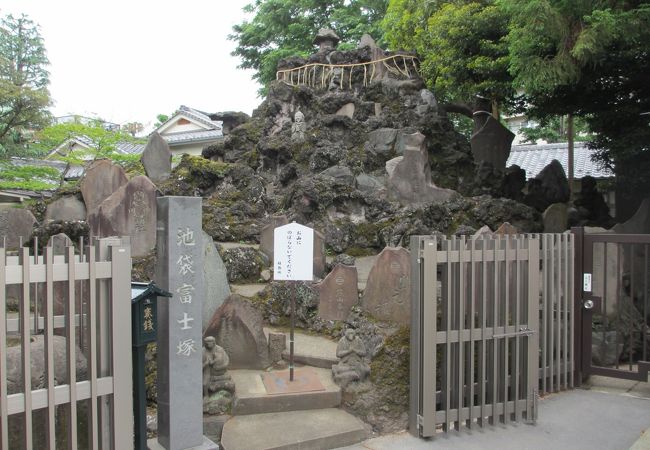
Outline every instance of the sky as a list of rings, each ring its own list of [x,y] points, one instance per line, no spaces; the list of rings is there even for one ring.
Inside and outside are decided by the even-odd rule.
[[[1,0],[0,15],[23,13],[39,25],[50,64],[50,93],[54,103],[51,111],[56,116],[75,114],[101,118],[119,124],[136,121],[150,130],[158,114],[172,115],[182,104],[205,112],[242,111],[250,115],[263,99],[257,97],[258,84],[251,79],[253,72],[238,69],[239,59],[230,55],[236,43],[227,39],[233,25],[241,22],[247,15],[241,9],[252,0],[189,0],[165,2],[150,0],[113,0],[105,2],[94,0]]]

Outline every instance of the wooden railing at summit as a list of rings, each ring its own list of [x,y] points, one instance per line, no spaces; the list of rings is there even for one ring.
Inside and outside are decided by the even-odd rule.
[[[374,81],[384,70],[400,78],[409,78],[419,73],[419,61],[416,56],[398,54],[375,60],[361,63],[335,64],[313,63],[294,68],[276,71],[276,79],[293,86],[306,85],[315,88],[327,88],[335,76],[339,77],[341,88],[352,88],[353,75],[363,70],[363,86],[367,86]]]

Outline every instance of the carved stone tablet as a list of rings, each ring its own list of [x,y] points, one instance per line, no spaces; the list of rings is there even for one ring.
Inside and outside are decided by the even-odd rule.
[[[319,293],[319,306],[318,313],[320,317],[326,320],[337,320],[342,321],[346,319],[351,309],[358,301],[358,276],[356,267],[338,264],[322,281],[315,286]]]
[[[143,256],[149,253],[156,245],[156,224],[157,212],[156,205],[157,187],[145,176],[137,176],[119,189],[109,197],[105,199],[97,209],[89,215],[88,220],[92,235],[97,237],[120,236],[131,236],[131,242],[132,256]]]
[[[103,201],[128,182],[126,175],[122,167],[113,163],[109,160],[99,160],[92,163],[86,171],[85,175],[81,182],[80,187],[86,208],[88,214],[92,213]]]
[[[411,272],[409,251],[403,248],[396,248],[386,247],[379,255],[369,275],[367,284],[362,299],[362,308],[376,318],[382,320],[390,320],[405,325],[410,325],[410,282]]]

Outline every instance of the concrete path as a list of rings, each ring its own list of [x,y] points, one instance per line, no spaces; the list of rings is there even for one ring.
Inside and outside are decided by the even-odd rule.
[[[551,395],[540,400],[539,420],[536,425],[518,424],[477,429],[470,432],[452,433],[427,440],[416,438],[405,432],[369,439],[360,444],[343,448],[350,450],[377,450],[402,449],[417,450],[440,449],[484,450],[488,449],[511,450],[605,450],[650,449],[650,415],[650,400],[645,393],[650,394],[650,388],[637,387],[633,394],[620,386],[614,389],[595,385],[590,389],[578,389]]]

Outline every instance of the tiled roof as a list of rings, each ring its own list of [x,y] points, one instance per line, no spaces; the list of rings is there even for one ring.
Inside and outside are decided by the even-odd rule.
[[[116,144],[116,152],[124,154],[141,154],[144,150],[145,144],[132,143],[126,142],[121,142]]]
[[[64,156],[68,154],[66,150],[67,144],[71,141],[75,141],[89,148],[97,148],[97,144],[89,137],[85,135],[78,135],[66,140],[52,151],[50,152],[48,156],[57,153]],[[127,155],[134,154],[139,154],[143,152],[145,145],[143,144],[127,142],[118,142],[115,146],[115,151],[121,154]]]
[[[22,167],[23,166],[52,167],[61,173],[65,172],[64,177],[67,179],[73,179],[80,178],[86,170],[81,166],[70,166],[66,171],[67,163],[62,161],[25,158],[13,157],[10,160],[11,164]]]
[[[526,171],[526,176],[528,179],[533,178],[547,165],[554,159],[559,161],[568,175],[568,143],[553,143],[555,144],[519,145],[512,146],[511,152],[506,164],[506,166],[517,165]],[[592,161],[591,157],[595,152],[595,150],[588,148],[585,142],[576,142],[574,146],[574,176],[578,179],[587,176],[591,176],[595,178],[608,178],[613,177],[613,173],[609,170],[600,166],[597,162]]]
[[[222,121],[215,121],[211,120],[209,116],[202,112],[186,106],[181,105],[178,112],[183,112],[192,118],[214,130],[222,130]]]
[[[161,136],[171,145],[190,142],[210,140],[215,140],[224,137],[220,129],[218,130],[205,130],[185,132],[177,133],[172,133]]]

